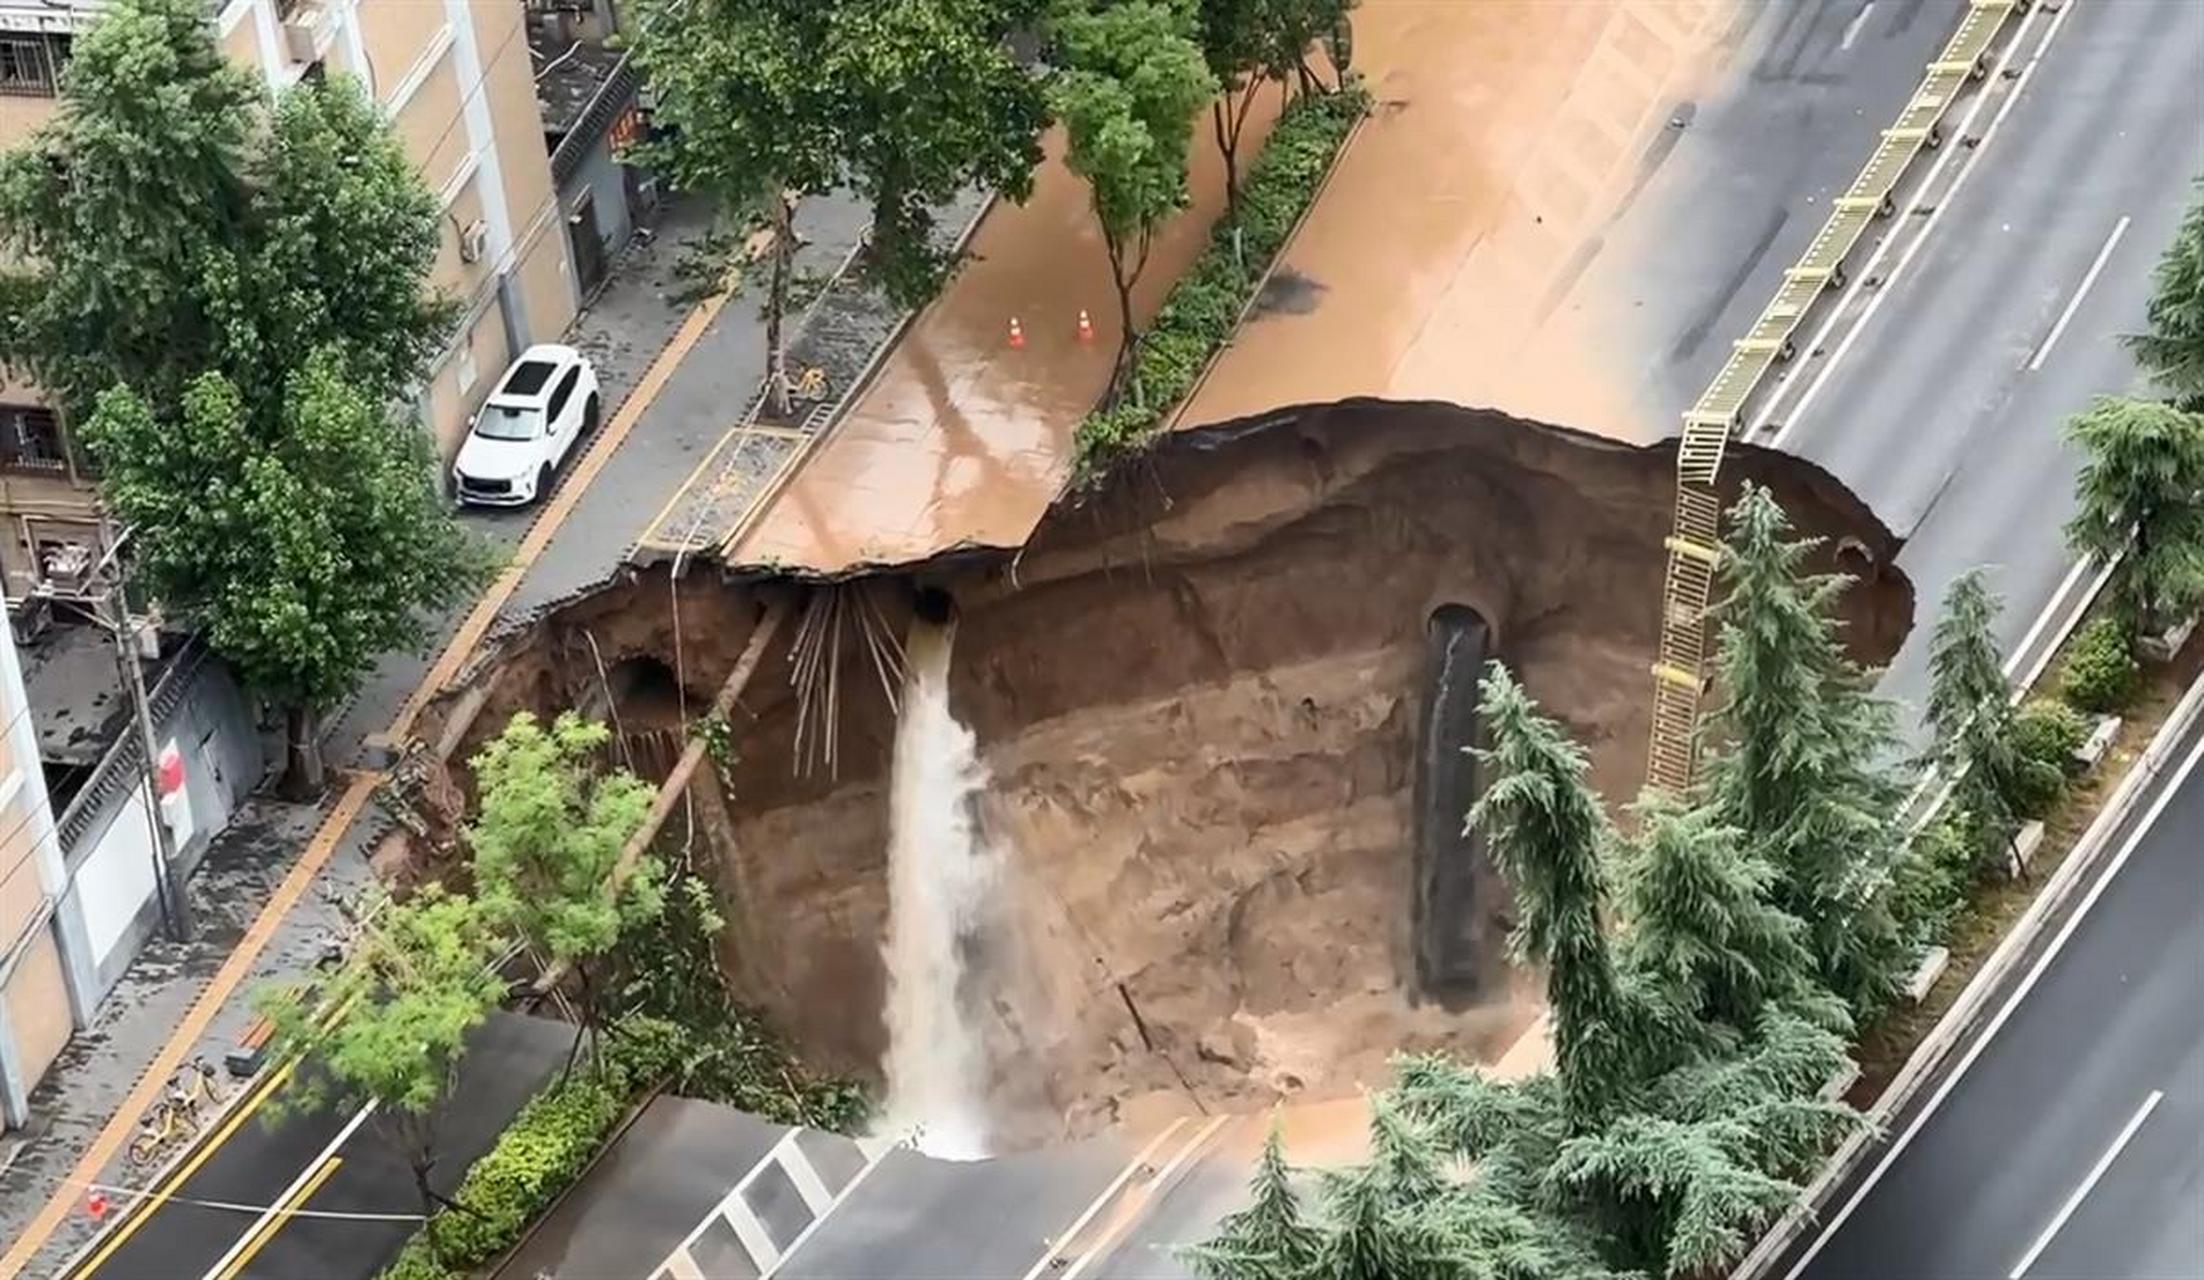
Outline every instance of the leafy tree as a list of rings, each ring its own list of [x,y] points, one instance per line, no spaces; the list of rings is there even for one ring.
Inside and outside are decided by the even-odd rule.
[[[192,0],[118,0],[74,43],[56,114],[0,162],[0,236],[7,250],[7,359],[30,373],[73,416],[88,412],[99,393],[122,381],[170,405],[204,367],[225,318],[211,295],[215,282],[240,278],[232,246],[247,224],[251,204],[245,150],[262,93],[216,48],[204,5]]]
[[[1933,738],[1931,758],[1952,779],[1954,807],[1969,816],[1981,858],[2009,848],[2019,826],[2018,798],[2036,789],[2058,786],[2059,775],[2043,776],[2047,766],[2022,754],[2017,748],[2016,717],[1992,628],[2003,605],[1987,588],[1978,569],[1957,577],[1947,592],[1932,642],[1926,719]]]
[[[448,333],[454,307],[424,288],[438,249],[439,213],[389,124],[350,77],[286,90],[269,114],[258,86],[219,54],[201,7],[186,0],[120,0],[78,41],[64,83],[60,112],[0,164],[0,234],[18,262],[9,285],[8,357],[29,370],[74,416],[89,414],[99,393],[123,383],[167,411],[201,372],[220,372],[239,387],[248,406],[277,405],[289,376],[312,352],[337,347],[351,376],[374,398],[394,398],[416,381]],[[280,410],[254,410],[263,430]]]
[[[2204,504],[2196,497],[2204,487],[2204,416],[2146,400],[2105,396],[2068,423],[2067,434],[2085,455],[2077,488],[2078,509],[2066,527],[2068,543],[2077,554],[2116,561],[2109,590],[2140,634],[2158,634],[2196,604],[2204,588]]]
[[[838,148],[858,189],[873,202],[869,268],[891,298],[901,305],[918,307],[938,289],[947,263],[932,245],[933,207],[973,184],[983,184],[1018,202],[1029,196],[1048,112],[1042,81],[1013,58],[1007,38],[1036,15],[1033,0],[842,0],[831,5],[824,60],[816,73],[833,97]]]
[[[601,773],[595,759],[610,735],[606,726],[567,711],[546,728],[530,713],[520,712],[470,762],[481,794],[475,821],[467,830],[478,897],[487,919],[529,944],[545,964],[570,966],[581,986],[583,1016],[574,1042],[578,1051],[583,1030],[595,1025],[596,1005],[592,962],[611,948],[631,923],[656,918],[664,907],[663,887],[655,865],[642,865],[617,888],[612,875],[623,847],[641,827],[656,790],[625,770]]]
[[[1218,92],[1187,14],[1163,0],[1124,0],[1096,11],[1074,13],[1062,19],[1057,30],[1061,70],[1052,81],[1051,101],[1068,134],[1067,165],[1090,184],[1092,207],[1100,227],[1118,302],[1121,339],[1106,399],[1112,406],[1125,391],[1137,340],[1132,294],[1147,266],[1156,231],[1187,202],[1187,168],[1194,112]]]
[[[1297,1193],[1292,1184],[1293,1172],[1284,1159],[1280,1126],[1274,1120],[1251,1180],[1248,1206],[1224,1217],[1214,1238],[1182,1252],[1181,1257],[1197,1274],[1217,1280],[1292,1280],[1309,1274],[1322,1240],[1321,1233],[1304,1219]]]
[[[103,471],[103,496],[133,531],[134,571],[172,612],[197,624],[252,688],[291,710],[292,793],[319,787],[314,715],[347,695],[381,649],[421,639],[416,613],[455,602],[479,570],[431,491],[433,464],[417,430],[382,409],[420,376],[447,331],[452,308],[424,291],[436,251],[439,214],[386,120],[350,80],[289,89],[268,113],[258,86],[222,58],[201,6],[189,0],[118,0],[76,44],[57,114],[0,163],[0,241],[14,259],[4,282],[6,358],[33,375],[78,422]]]
[[[330,1106],[376,1106],[375,1125],[407,1161],[424,1219],[443,1207],[460,1208],[432,1187],[439,1114],[449,1101],[471,1033],[489,1018],[505,991],[494,967],[502,943],[473,900],[429,884],[405,902],[389,904],[366,925],[363,941],[344,965],[319,980],[310,1005],[307,984],[271,989],[260,1001],[275,1030],[270,1042],[275,1056],[303,1058],[304,1066],[279,1105],[292,1111]]]
[[[1199,0],[1199,40],[1210,71],[1224,91],[1211,105],[1211,130],[1225,164],[1229,216],[1237,220],[1240,207],[1239,151],[1244,129],[1260,88],[1303,70],[1305,53],[1317,40],[1338,41],[1346,30],[1353,0]]]
[[[1482,834],[1493,861],[1514,886],[1519,916],[1509,946],[1519,960],[1545,964],[1559,1071],[1572,1123],[1595,1127],[1630,1086],[1636,1069],[1632,1014],[1601,924],[1605,893],[1602,854],[1611,837],[1606,817],[1585,779],[1586,758],[1553,721],[1539,715],[1532,700],[1497,661],[1488,668],[1479,710],[1491,746],[1476,750],[1490,781],[1468,817],[1469,828]]]
[[[1868,677],[1844,653],[1834,604],[1848,580],[1803,572],[1812,541],[1793,539],[1787,515],[1767,490],[1749,485],[1732,511],[1722,566],[1728,589],[1720,603],[1717,668],[1727,699],[1709,716],[1710,754],[1706,800],[1719,824],[1738,830],[1746,847],[1776,870],[1773,904],[1804,923],[1825,984],[1862,1012],[1885,1001],[1907,965],[1906,947],[1888,899],[1890,873],[1904,849],[1900,817],[1905,787],[1891,762],[1898,754],[1892,709],[1871,694]]]
[[[368,397],[395,401],[409,397],[459,319],[457,300],[437,295],[426,285],[439,249],[441,213],[435,195],[425,187],[395,130],[357,80],[343,76],[286,92],[278,99],[268,131],[249,157],[255,233],[241,260],[253,313],[252,322],[225,325],[219,367],[232,371],[250,396],[277,396],[301,354],[332,346],[343,354],[345,374]],[[243,382],[256,367],[273,371],[264,386]]]
[[[2191,203],[2172,242],[2165,250],[2154,272],[2154,291],[2148,307],[2149,331],[2125,339],[2138,361],[2185,408],[2204,412],[2204,197]]]
[[[135,531],[135,568],[142,582],[197,628],[250,686],[290,709],[290,786],[311,793],[321,785],[315,718],[347,696],[383,652],[425,643],[427,614],[457,604],[480,577],[481,557],[447,515],[432,488],[428,439],[347,378],[339,353],[324,348],[288,377],[267,425],[226,377],[208,372],[189,384],[174,415],[162,414],[136,392],[120,385],[101,396],[84,434],[105,465],[101,484],[114,513]]]
[[[792,411],[783,329],[797,239],[793,222],[801,200],[831,190],[841,172],[836,131],[838,103],[832,87],[822,76],[835,6],[808,0],[640,0],[635,54],[658,94],[661,140],[638,149],[640,162],[662,170],[686,190],[708,194],[736,213],[761,207],[771,232],[769,285],[764,306],[770,407],[784,417]]]

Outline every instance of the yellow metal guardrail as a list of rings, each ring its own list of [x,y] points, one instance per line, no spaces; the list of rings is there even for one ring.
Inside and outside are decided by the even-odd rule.
[[[1918,154],[1939,145],[1941,120],[1964,84],[1987,73],[1986,52],[2010,15],[2026,7],[2026,0],[1971,0],[1963,19],[1893,127],[1883,131],[1875,152],[1798,261],[1784,273],[1782,286],[1684,419],[1678,453],[1673,531],[1664,543],[1667,551],[1648,766],[1648,783],[1677,792],[1689,786],[1697,770],[1699,717],[1707,683],[1707,618],[1719,556],[1719,475],[1728,440],[1740,425],[1745,404],[1771,367],[1790,356],[1796,329],[1820,292],[1844,285],[1844,262],[1874,219],[1893,213],[1895,185]]]

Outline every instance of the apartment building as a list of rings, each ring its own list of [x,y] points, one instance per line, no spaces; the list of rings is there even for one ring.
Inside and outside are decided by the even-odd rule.
[[[561,334],[576,311],[577,294],[562,213],[553,189],[523,0],[209,0],[209,20],[229,57],[262,76],[271,91],[330,74],[355,75],[383,107],[444,213],[444,239],[432,280],[463,304],[463,319],[419,395],[420,413],[445,457],[455,450],[470,415],[515,350]],[[87,459],[34,387],[0,381],[0,570],[11,595],[27,594],[55,562],[66,563],[97,547],[99,514]],[[58,75],[74,37],[98,17],[100,0],[0,0],[0,146],[14,146],[55,109]]]
[[[27,1121],[29,1095],[78,1026],[84,1025],[97,1002],[96,978],[81,914],[68,906],[68,876],[41,766],[39,745],[11,627],[0,626],[0,747],[0,1128],[17,1128]]]

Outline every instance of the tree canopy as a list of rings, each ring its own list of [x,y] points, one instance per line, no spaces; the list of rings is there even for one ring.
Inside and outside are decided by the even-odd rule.
[[[439,242],[438,211],[387,122],[350,77],[287,89],[270,110],[259,87],[216,49],[203,6],[188,0],[118,0],[75,44],[56,115],[0,162],[0,239],[11,252],[6,355],[81,418],[110,386],[126,385],[167,413],[201,373],[218,372],[238,387],[261,429],[280,415],[281,392],[293,372],[319,351],[336,347],[349,377],[374,399],[395,397],[414,384],[447,335],[453,308],[425,288]]]
[[[6,359],[32,375],[82,427],[110,507],[131,530],[135,573],[174,615],[200,629],[249,686],[293,711],[293,787],[318,786],[312,716],[346,697],[379,654],[424,638],[423,615],[458,601],[482,569],[433,494],[434,462],[419,429],[385,408],[416,386],[447,335],[453,308],[426,290],[439,239],[438,211],[380,111],[349,78],[289,88],[273,103],[223,57],[197,0],[116,0],[75,45],[56,114],[0,163],[0,240],[12,254],[4,285]]]
[[[327,347],[290,374],[273,403],[277,419],[259,421],[237,386],[220,373],[205,372],[187,386],[175,414],[162,415],[136,391],[118,385],[100,397],[83,435],[103,464],[102,489],[115,516],[134,531],[135,572],[142,583],[195,625],[249,687],[294,710],[293,755],[307,747],[312,715],[340,703],[383,653],[425,644],[429,614],[460,602],[480,577],[483,557],[450,520],[431,483],[432,461],[426,435],[346,377],[342,354]]]
[[[2196,498],[2204,488],[2204,416],[2159,402],[2106,396],[2069,422],[2066,433],[2084,456],[2077,487],[2078,509],[2065,528],[2069,545],[2077,553],[2116,562],[2107,590],[2135,628],[2151,634],[2169,625],[2204,597],[2204,504]]]
[[[2204,413],[2204,188],[2190,204],[2171,244],[2164,251],[2154,273],[2154,289],[2147,311],[2148,329],[2125,340],[2139,363],[2183,408]]]
[[[506,989],[494,966],[503,944],[473,900],[429,884],[404,901],[388,903],[363,926],[363,938],[350,959],[317,981],[272,989],[260,1003],[275,1028],[270,1044],[277,1056],[300,1055],[306,1063],[278,1105],[295,1110],[323,1105],[377,1106],[376,1124],[407,1160],[424,1219],[447,1201],[430,1185],[436,1154],[437,1122],[452,1093],[469,1040],[496,1008]]]
[[[873,205],[868,268],[890,298],[903,306],[919,306],[937,291],[947,264],[932,242],[935,206],[976,183],[1021,203],[1030,194],[1048,114],[1042,77],[1017,62],[1008,43],[1013,34],[1037,15],[1034,0],[892,0],[888,3],[831,3],[822,62],[816,72],[832,100],[837,150],[846,161],[851,182]]]
[[[1708,716],[1707,799],[1719,824],[1737,830],[1744,846],[1775,871],[1774,903],[1808,927],[1808,942],[1827,985],[1863,1012],[1885,1000],[1908,959],[1889,901],[1889,879],[1904,844],[1900,811],[1906,791],[1891,707],[1870,692],[1870,678],[1845,655],[1835,607],[1848,579],[1804,571],[1814,541],[1794,538],[1788,518],[1767,490],[1749,485],[1731,512],[1721,571],[1727,591],[1717,603],[1717,675],[1724,697]]]
[[[1096,10],[1071,13],[1057,24],[1059,70],[1051,83],[1051,102],[1068,135],[1067,166],[1089,184],[1092,208],[1099,224],[1119,306],[1121,342],[1107,397],[1112,403],[1122,393],[1137,338],[1131,297],[1147,266],[1155,234],[1188,200],[1187,177],[1194,113],[1219,91],[1196,37],[1197,29],[1188,11],[1160,0],[1124,0]]]
[[[466,832],[478,895],[487,918],[532,945],[547,964],[580,962],[610,949],[630,920],[653,918],[663,906],[663,887],[653,867],[638,867],[616,894],[611,884],[619,855],[648,813],[656,789],[625,770],[601,771],[595,758],[611,735],[605,726],[567,711],[546,726],[529,712],[521,712],[470,761],[480,793],[476,819]]]

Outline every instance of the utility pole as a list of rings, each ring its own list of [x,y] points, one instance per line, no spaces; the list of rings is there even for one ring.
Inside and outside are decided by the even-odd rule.
[[[174,858],[173,838],[160,804],[159,759],[156,730],[137,652],[118,556],[129,535],[127,530],[109,540],[102,528],[105,552],[84,576],[85,591],[65,594],[45,587],[47,594],[79,604],[85,614],[108,634],[114,646],[122,690],[130,703],[142,758],[140,774],[151,838],[155,891],[165,931],[173,941],[189,941],[193,933],[193,922]]]

